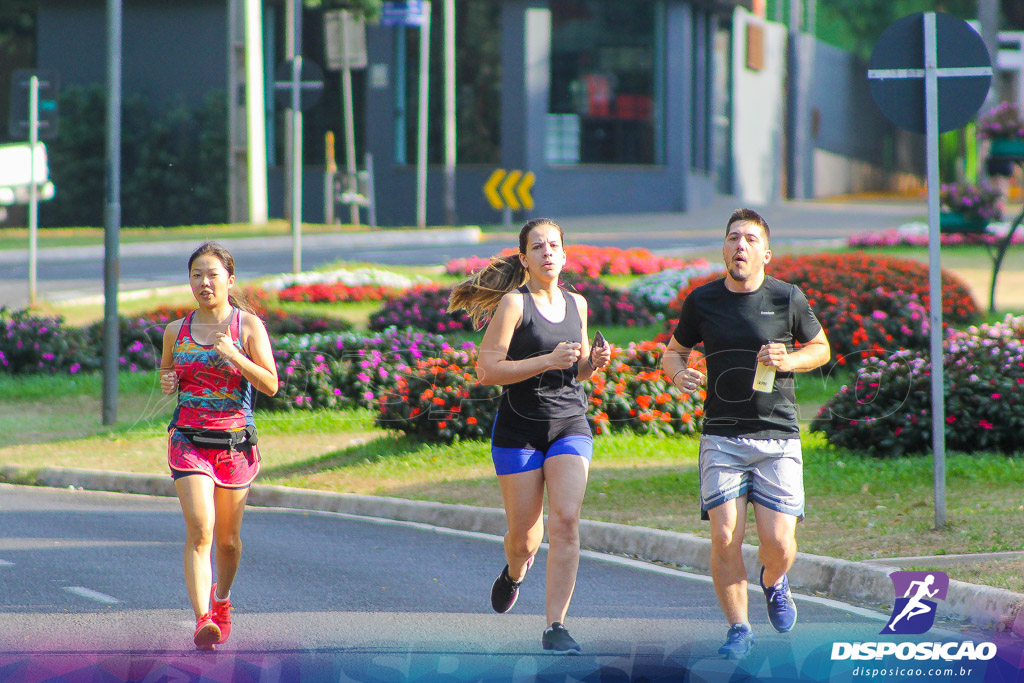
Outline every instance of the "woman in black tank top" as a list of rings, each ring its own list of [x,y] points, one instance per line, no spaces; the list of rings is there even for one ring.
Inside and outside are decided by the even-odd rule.
[[[558,278],[565,261],[561,228],[550,219],[535,219],[525,224],[519,235],[519,254],[493,261],[490,265],[453,289],[448,310],[465,309],[477,323],[490,315],[477,362],[478,379],[483,384],[504,386],[492,434],[492,452],[509,528],[505,536],[505,566],[491,588],[492,608],[501,614],[510,610],[544,537],[543,508],[545,489],[548,497],[548,530],[546,624],[542,637],[543,649],[561,653],[579,653],[580,647],[563,626],[575,583],[579,558],[579,521],[592,452],[592,435],[586,416],[586,399],[581,383],[609,362],[612,353],[608,344],[592,349],[588,341],[586,300],[558,286]]]

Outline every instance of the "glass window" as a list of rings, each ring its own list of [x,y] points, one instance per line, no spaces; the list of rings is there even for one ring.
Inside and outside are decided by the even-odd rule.
[[[500,164],[501,81],[500,42],[501,0],[455,0],[456,28],[456,159],[458,164]],[[417,152],[420,28],[406,28],[399,38],[398,58],[405,63],[404,79],[396,94],[397,136],[396,160],[400,163],[416,164]],[[443,2],[435,0],[431,7],[430,66],[428,101],[428,163],[444,163],[444,115]]]
[[[661,159],[655,135],[660,114],[657,94],[661,91],[657,75],[657,27],[660,23],[659,3],[616,0],[551,0],[552,33],[550,94],[546,132],[546,158],[551,164],[655,164]]]

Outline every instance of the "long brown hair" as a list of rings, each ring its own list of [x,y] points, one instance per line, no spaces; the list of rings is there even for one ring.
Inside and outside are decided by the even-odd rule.
[[[550,218],[537,218],[526,222],[519,233],[519,254],[515,254],[503,258],[493,257],[487,266],[456,285],[451,291],[449,298],[448,312],[463,310],[467,312],[476,328],[481,327],[484,320],[492,314],[505,294],[520,287],[528,281],[529,275],[518,255],[526,253],[529,234],[533,229],[542,225],[550,225],[557,229],[561,239],[563,235],[562,228]]]
[[[227,249],[215,241],[205,241],[191,255],[188,261],[188,268],[189,274],[194,261],[198,258],[205,255],[212,255],[218,259],[231,277],[235,274],[235,266],[233,257]],[[255,316],[259,317],[256,308],[248,298],[242,294],[237,295],[229,294],[228,299],[229,304]]]

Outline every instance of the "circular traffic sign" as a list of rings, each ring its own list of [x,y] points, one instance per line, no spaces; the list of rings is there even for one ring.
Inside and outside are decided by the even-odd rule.
[[[319,66],[313,62],[302,59],[299,76],[296,83],[294,76],[293,61],[282,63],[275,69],[275,102],[279,108],[288,109],[292,108],[293,98],[293,89],[297,86],[299,95],[299,108],[304,111],[309,109],[319,103],[322,98],[324,88],[323,73]]]
[[[885,30],[876,44],[869,62],[869,86],[873,99],[886,118],[903,129],[922,134],[926,133],[924,37],[924,12],[900,18]],[[972,119],[985,100],[991,81],[991,60],[980,35],[966,22],[949,14],[937,12],[935,16],[939,133],[961,127]],[[976,72],[990,70],[984,75]]]

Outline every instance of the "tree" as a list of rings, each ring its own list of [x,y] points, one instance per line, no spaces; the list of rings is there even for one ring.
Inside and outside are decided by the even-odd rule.
[[[821,15],[831,15],[840,21],[845,27],[845,31],[852,44],[853,51],[865,58],[869,56],[874,44],[887,27],[900,17],[920,11],[943,11],[965,19],[974,19],[977,15],[977,0],[831,0],[819,4]]]

